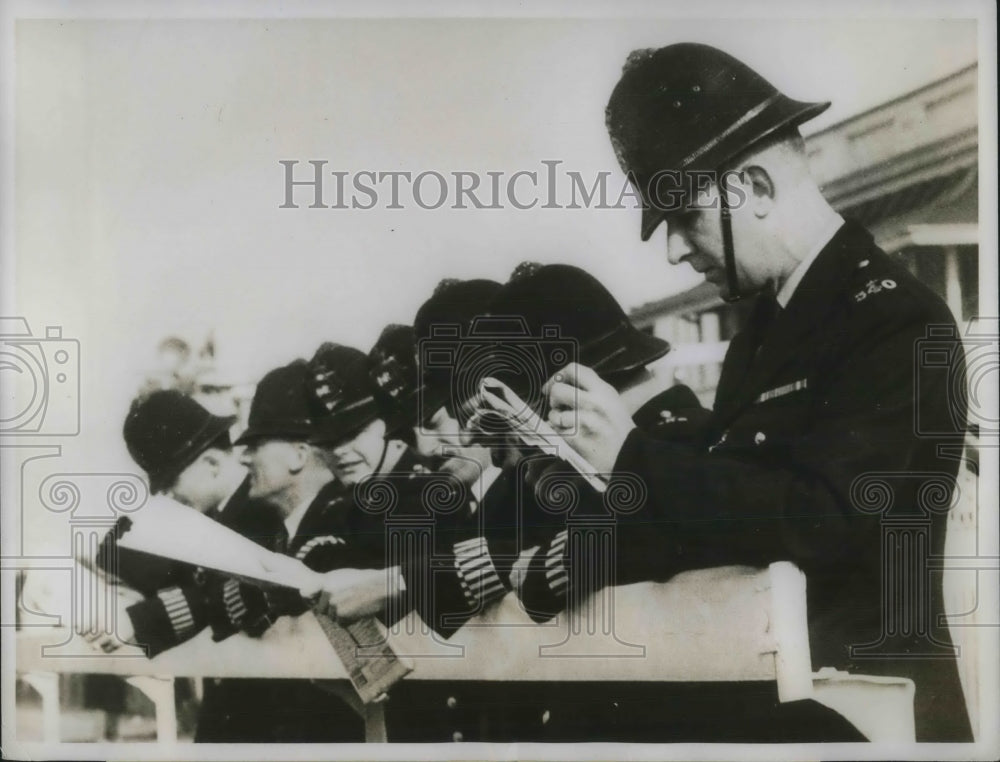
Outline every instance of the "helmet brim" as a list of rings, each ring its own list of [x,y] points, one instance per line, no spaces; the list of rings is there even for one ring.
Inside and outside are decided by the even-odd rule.
[[[677,168],[682,171],[702,169],[720,172],[725,168],[726,163],[752,149],[757,144],[782,129],[797,126],[818,116],[829,108],[831,102],[803,102],[780,96],[773,103],[754,118],[742,124],[738,123],[722,133],[721,137],[713,138],[708,147],[685,164]],[[643,242],[647,241],[666,217],[667,211],[654,207],[640,190],[640,196],[643,201],[640,235]]]

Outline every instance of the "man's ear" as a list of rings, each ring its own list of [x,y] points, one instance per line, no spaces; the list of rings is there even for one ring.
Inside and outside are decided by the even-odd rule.
[[[746,179],[750,186],[751,193],[747,201],[753,214],[759,218],[764,218],[771,212],[775,202],[775,186],[771,174],[763,167],[759,165],[750,165],[743,170]]]
[[[220,451],[214,449],[210,449],[201,454],[201,459],[209,468],[212,476],[218,476],[222,468],[223,463],[222,460],[223,456]]]
[[[293,442],[289,450],[287,465],[290,473],[296,474],[303,470],[311,456],[312,446],[305,442]]]

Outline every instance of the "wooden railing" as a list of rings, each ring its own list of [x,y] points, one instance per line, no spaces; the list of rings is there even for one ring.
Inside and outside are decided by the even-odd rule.
[[[386,633],[397,653],[415,665],[407,680],[575,681],[615,680],[673,682],[776,681],[781,701],[813,698],[841,712],[873,740],[913,740],[912,683],[907,680],[858,677],[828,669],[813,675],[809,654],[804,575],[792,565],[782,561],[762,570],[736,566],[683,573],[665,583],[646,583],[605,589],[576,610],[544,625],[533,624],[512,594],[467,624],[448,640],[436,636],[413,614]],[[146,659],[138,649],[122,649],[111,655],[84,655],[72,644],[78,636],[64,628],[33,629],[17,633],[17,670],[42,694],[46,742],[58,741],[58,673],[100,673],[121,675],[149,696],[157,710],[158,740],[176,741],[173,677],[266,677],[328,680],[347,700],[352,698],[343,668],[313,617],[309,615],[282,619],[259,640],[239,635],[214,644],[208,631],[154,659]],[[365,719],[369,741],[386,740],[381,704],[362,705],[355,699],[354,706]]]

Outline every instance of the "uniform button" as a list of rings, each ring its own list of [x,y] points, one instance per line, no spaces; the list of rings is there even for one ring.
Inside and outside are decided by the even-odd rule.
[[[446,704],[449,709],[454,709],[457,705],[457,699],[453,696],[451,696],[446,699]]]
[[[760,431],[755,434],[754,439],[754,444],[758,445],[762,444],[766,439],[766,435]]]
[[[223,681],[219,678],[214,678],[212,683],[216,686],[220,686],[222,682]]]
[[[464,739],[464,735],[459,731],[455,731],[452,736],[453,742],[462,742]]]

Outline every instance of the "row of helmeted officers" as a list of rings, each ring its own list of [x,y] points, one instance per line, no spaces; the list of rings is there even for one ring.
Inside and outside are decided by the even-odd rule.
[[[665,580],[690,569],[793,561],[806,575],[813,666],[913,679],[918,739],[961,740],[971,733],[942,610],[941,575],[930,569],[901,569],[927,596],[920,610],[896,610],[887,588],[882,515],[859,499],[854,486],[868,473],[892,474],[896,510],[927,518],[929,549],[943,549],[944,514],[925,510],[915,473],[955,473],[957,462],[939,456],[959,412],[941,375],[912,361],[930,325],[954,325],[941,300],[876,247],[866,230],[834,213],[812,182],[798,126],[829,104],[792,101],[740,62],[706,45],[681,44],[631,55],[608,106],[607,125],[617,156],[644,203],[642,238],[665,224],[671,264],[690,263],[728,299],[754,298],[750,319],[728,348],[713,408],[704,409],[689,388],[671,385],[648,367],[668,353],[667,343],[637,329],[602,283],[573,265],[524,265],[505,282],[443,280],[407,326],[388,326],[371,349],[324,343],[313,356],[270,371],[255,389],[246,430],[231,444],[230,419],[217,418],[178,392],[158,391],[134,404],[123,431],[130,452],[157,490],[208,514],[267,548],[294,556],[323,575],[315,589],[278,591],[118,550],[118,573],[145,598],[128,609],[130,637],[156,654],[210,627],[216,640],[240,631],[257,637],[279,619],[315,608],[345,623],[375,615],[389,625],[414,611],[442,639],[511,595],[535,622],[546,623],[603,585]],[[592,682],[583,673],[578,681],[400,681],[389,693],[386,712],[389,741],[846,741],[866,738],[839,714],[812,700],[780,703],[773,682],[708,684]],[[362,720],[341,700],[313,681],[228,679],[206,685],[198,740],[301,742],[363,740]],[[673,206],[656,194],[661,170],[692,171],[731,169],[724,182],[743,188],[732,204],[720,179]],[[588,523],[616,525],[611,561],[571,534]],[[619,477],[639,480],[628,505],[616,511],[598,487]],[[537,443],[540,422],[572,449],[558,458]],[[906,626],[886,626],[892,616],[908,617]],[[565,484],[577,495],[567,509]]]

